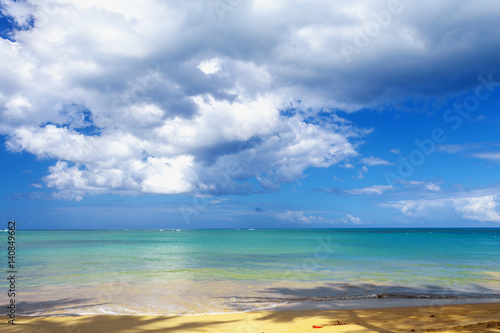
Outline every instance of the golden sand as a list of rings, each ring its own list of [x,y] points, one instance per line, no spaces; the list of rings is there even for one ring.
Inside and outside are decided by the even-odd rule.
[[[149,316],[145,315],[135,316],[107,315],[48,317],[17,317],[15,326],[8,325],[6,316],[0,326],[0,332],[67,332],[79,333],[94,332],[226,332],[246,333],[311,332],[451,332],[500,332],[500,303],[452,305],[427,307],[412,307],[381,309],[323,311],[268,311],[187,316]],[[324,326],[321,328],[313,328],[313,325]]]

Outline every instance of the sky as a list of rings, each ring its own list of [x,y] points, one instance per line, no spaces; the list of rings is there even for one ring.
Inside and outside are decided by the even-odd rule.
[[[246,0],[176,1],[0,0],[0,221],[16,220],[20,229],[251,228],[500,227],[500,19],[500,2],[493,0],[352,1]]]

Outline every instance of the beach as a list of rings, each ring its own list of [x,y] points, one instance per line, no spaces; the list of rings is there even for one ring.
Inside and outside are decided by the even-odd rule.
[[[105,315],[49,317],[21,317],[15,326],[2,324],[2,332],[135,332],[252,332],[274,333],[281,332],[474,332],[500,332],[500,303],[474,304],[424,307],[411,307],[376,309],[325,311],[271,311],[183,316],[119,316]],[[321,328],[313,328],[313,325],[319,326],[327,324]]]
[[[500,276],[497,256],[500,252],[499,229],[479,230],[446,229],[416,230],[411,229],[315,230],[126,230],[20,231],[17,256],[16,295],[10,298],[15,301],[15,311],[7,308],[9,299],[1,303],[2,332],[242,332],[397,332],[447,329],[451,331],[473,332],[476,324],[478,332],[498,332],[498,323],[490,323],[500,317]],[[11,311],[15,312],[15,325],[7,325]],[[0,283],[1,287],[8,287],[7,280]],[[324,324],[337,324],[315,328]]]

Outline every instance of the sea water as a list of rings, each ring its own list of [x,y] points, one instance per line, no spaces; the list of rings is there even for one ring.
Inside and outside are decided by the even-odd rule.
[[[394,299],[447,300],[489,299],[500,297],[500,229],[260,229],[215,230],[72,230],[16,231],[16,255],[18,308],[21,313],[32,315],[113,313],[118,314],[190,314],[239,311],[273,308],[286,304],[313,304],[335,305],[339,308],[347,306],[356,300],[355,306]],[[0,233],[1,246],[7,248],[7,233]],[[5,291],[8,286],[3,278],[0,287]]]

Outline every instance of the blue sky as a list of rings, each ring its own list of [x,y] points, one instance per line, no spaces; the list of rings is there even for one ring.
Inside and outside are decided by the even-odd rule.
[[[455,1],[407,3],[397,1],[317,2],[308,5],[294,1],[264,1],[220,2],[187,1],[180,3],[156,1],[127,2],[59,1],[2,1],[0,23],[0,183],[0,219],[15,219],[23,229],[86,228],[193,228],[436,227],[498,227],[500,223],[500,113],[500,22],[500,5],[495,1]]]

